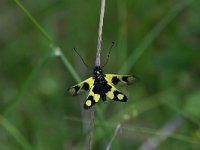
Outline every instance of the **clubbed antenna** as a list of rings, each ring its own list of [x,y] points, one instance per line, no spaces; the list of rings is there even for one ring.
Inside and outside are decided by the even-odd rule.
[[[114,42],[112,42],[112,44],[109,50],[109,51],[106,62],[104,64],[102,67],[102,68],[106,66],[108,62],[112,48],[114,46]]]
[[[82,57],[74,47],[73,49],[78,55],[81,59],[84,64],[89,68],[92,69],[90,68],[94,68],[92,67],[86,63],[85,62],[83,58]]]

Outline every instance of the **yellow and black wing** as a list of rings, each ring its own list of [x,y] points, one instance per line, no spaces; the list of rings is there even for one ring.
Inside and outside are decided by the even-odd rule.
[[[79,94],[85,91],[88,91],[93,86],[94,82],[94,81],[93,77],[91,77],[87,79],[78,84],[73,86],[68,89],[68,93],[69,91],[73,96],[74,94],[74,96]]]
[[[99,94],[95,94],[93,91],[94,87],[93,85],[90,90],[87,98],[84,104],[84,109],[89,109],[90,108],[96,103],[100,100],[100,95]]]
[[[121,92],[111,83],[107,82],[107,85],[111,87],[107,93],[106,94],[106,95],[109,99],[118,101],[123,102],[127,102],[127,99],[126,95]]]
[[[127,85],[131,84],[136,81],[137,78],[135,76],[127,75],[123,75],[109,74],[105,74],[105,79],[109,82],[115,85],[121,85],[126,84]]]

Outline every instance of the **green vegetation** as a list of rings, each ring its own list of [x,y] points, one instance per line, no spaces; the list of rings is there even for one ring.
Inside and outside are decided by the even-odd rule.
[[[104,72],[109,73],[132,74],[140,78],[139,82],[129,87],[121,87],[129,99],[128,103],[107,102],[105,105],[102,101],[96,106],[95,115],[94,142],[94,149],[105,149],[109,147],[115,150],[125,149],[130,150],[135,149],[142,150],[151,140],[155,142],[156,150],[198,150],[200,146],[200,61],[199,57],[200,53],[200,21],[199,17],[200,11],[200,2],[196,0],[184,0],[180,1],[170,0],[159,1],[153,0],[148,1],[119,0],[115,1],[106,1],[106,7],[103,34],[103,42],[101,60],[106,60],[107,54],[112,41],[115,42],[108,65],[104,68]],[[86,149],[88,145],[89,112],[82,109],[85,95],[75,97],[63,95],[67,88],[92,75],[92,70],[87,69],[73,50],[74,46],[89,64],[94,65],[95,59],[100,1],[69,1],[60,0],[26,1],[13,0],[0,2],[0,52],[0,150],[51,150]]]

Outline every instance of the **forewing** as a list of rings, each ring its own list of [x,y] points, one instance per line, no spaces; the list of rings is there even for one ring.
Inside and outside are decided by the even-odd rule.
[[[110,89],[106,94],[106,95],[109,99],[118,101],[123,102],[127,102],[127,98],[126,95],[121,92],[115,87],[114,86],[114,85],[108,82],[108,84],[107,82],[108,86],[112,87]]]
[[[84,109],[89,109],[90,108],[96,103],[100,100],[100,95],[98,94],[96,94],[93,92],[94,86],[92,86],[89,92],[89,94],[84,104]]]
[[[94,81],[93,77],[91,77],[87,79],[78,84],[73,86],[68,89],[68,93],[69,92],[73,95],[77,95],[85,91],[88,91],[93,86],[94,82]]]
[[[129,75],[123,75],[109,74],[105,74],[105,79],[109,82],[115,85],[125,85],[123,84],[127,85],[132,84],[135,80],[136,82],[136,77]]]

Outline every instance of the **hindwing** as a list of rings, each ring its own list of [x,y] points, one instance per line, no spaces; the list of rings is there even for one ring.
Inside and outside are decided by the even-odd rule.
[[[136,79],[136,77],[129,75],[123,75],[109,74],[105,74],[105,79],[109,82],[115,85],[132,84]]]
[[[107,84],[112,88],[106,93],[106,95],[109,99],[118,101],[123,102],[127,102],[127,98],[126,95],[121,92],[112,84],[108,82]]]
[[[94,82],[94,78],[92,77],[91,77],[87,79],[78,84],[73,86],[68,89],[68,93],[69,91],[73,96],[74,94],[74,96],[79,94],[85,91],[88,91],[93,86]]]
[[[96,103],[100,100],[100,94],[99,94],[93,92],[94,86],[92,86],[90,90],[87,98],[84,104],[84,109],[89,109],[90,108]]]

